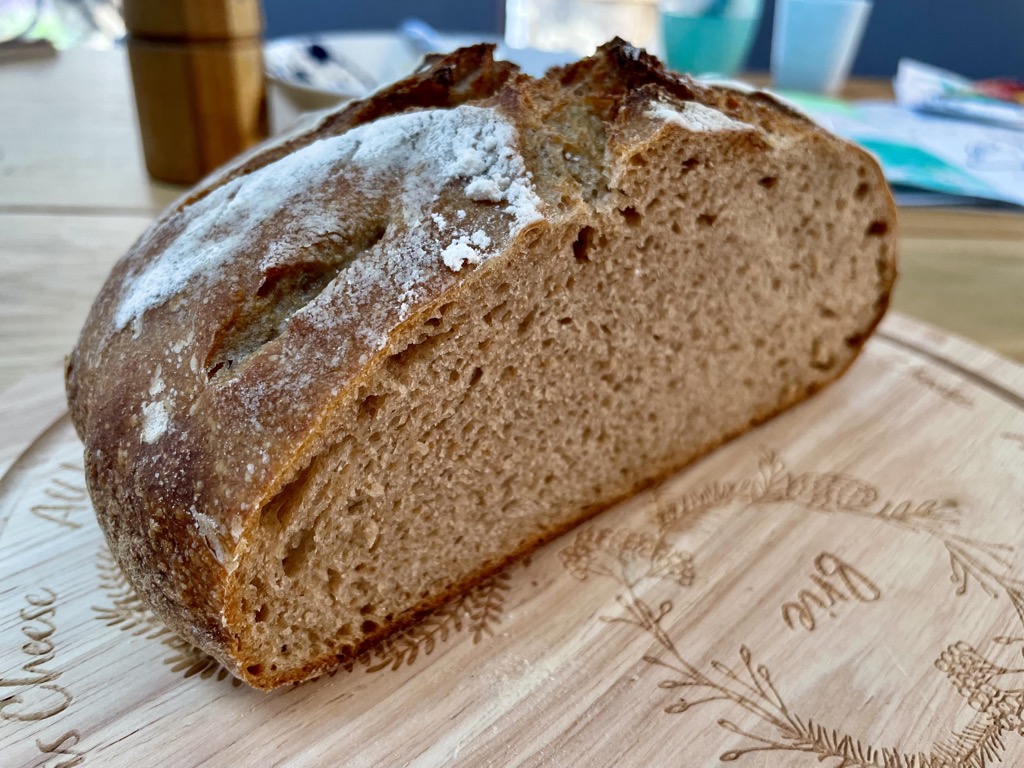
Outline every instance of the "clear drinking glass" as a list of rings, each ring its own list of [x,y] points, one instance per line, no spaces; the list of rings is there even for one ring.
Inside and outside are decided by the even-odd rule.
[[[694,74],[712,73],[729,76],[735,75],[744,65],[749,54],[763,11],[763,0],[662,0],[659,4],[666,62],[673,69]]]
[[[571,51],[581,55],[589,55],[599,45],[616,36],[642,47],[658,47],[658,21],[657,0],[507,0],[505,40],[508,46],[518,48],[536,48],[549,51]]]

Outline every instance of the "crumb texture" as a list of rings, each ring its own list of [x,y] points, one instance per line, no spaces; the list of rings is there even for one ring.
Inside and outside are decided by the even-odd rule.
[[[196,197],[147,234],[114,275],[69,366],[69,391],[77,427],[83,433],[97,512],[130,579],[167,620],[253,685],[269,688],[321,674],[577,523],[800,401],[848,368],[884,311],[895,275],[894,206],[871,158],[772,101],[675,78],[637,49],[617,43],[538,82],[515,74],[452,105],[458,83],[445,87],[443,103],[340,127],[335,119],[282,157],[276,150]],[[117,361],[126,373],[115,387],[96,373],[96,360]],[[459,73],[459,53],[417,76],[435,82],[440,67]],[[204,325],[179,309],[205,302],[211,307]],[[399,86],[400,93],[422,93],[417,80]]]

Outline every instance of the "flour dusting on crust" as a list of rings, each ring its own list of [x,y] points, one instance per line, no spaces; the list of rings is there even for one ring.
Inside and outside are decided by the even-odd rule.
[[[679,125],[691,131],[696,132],[748,130],[757,130],[754,126],[734,119],[720,111],[696,101],[689,101],[678,107],[660,102],[653,103],[647,113],[650,117]]]
[[[156,442],[163,437],[169,427],[169,415],[165,404],[161,401],[147,403],[142,406],[143,421],[141,433],[141,439],[143,443],[151,444]]]
[[[517,131],[511,122],[494,109],[463,105],[453,109],[430,109],[384,117],[337,136],[319,140],[245,176],[236,178],[171,216],[162,227],[150,229],[134,251],[140,254],[159,252],[159,256],[129,271],[112,322],[118,331],[181,291],[186,284],[242,257],[263,271],[288,262],[318,238],[330,236],[343,241],[352,230],[353,209],[338,202],[342,195],[332,194],[347,179],[346,191],[368,203],[388,203],[392,219],[408,228],[404,253],[407,293],[440,263],[457,272],[466,264],[479,264],[500,249],[489,249],[491,236],[482,238],[442,222],[426,231],[421,225],[431,221],[429,210],[443,190],[452,189],[465,198],[464,210],[475,204],[499,206],[509,238],[540,217],[540,203],[517,147]]]

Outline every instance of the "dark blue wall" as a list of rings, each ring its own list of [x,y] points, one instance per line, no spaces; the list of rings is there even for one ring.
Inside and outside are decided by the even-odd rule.
[[[888,76],[895,72],[898,58],[907,57],[959,72],[973,78],[1011,75],[1024,80],[1024,0],[875,0],[860,52],[854,64],[854,72],[865,75]],[[750,60],[750,69],[767,70],[769,60],[771,23],[775,0],[766,0],[765,16]]]
[[[504,0],[390,0],[371,2],[348,0],[263,0],[268,37],[323,30],[392,29],[403,19],[414,16],[423,19],[439,29],[457,31],[484,31],[494,34],[503,32],[504,20]]]
[[[903,55],[976,77],[1003,75],[1024,79],[1024,0],[877,0],[854,69],[857,74],[888,76],[895,72],[896,62]],[[264,0],[268,37],[319,30],[390,29],[407,16],[419,16],[440,29],[499,33],[503,30],[504,0],[379,0],[375,3],[349,0]],[[773,0],[766,0],[765,16],[750,61],[750,69],[764,70],[768,68]]]

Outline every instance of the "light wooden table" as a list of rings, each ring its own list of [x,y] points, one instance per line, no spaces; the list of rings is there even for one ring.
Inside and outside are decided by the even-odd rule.
[[[151,182],[143,167],[124,52],[101,52],[76,50],[52,58],[0,63],[0,392],[31,371],[54,365],[71,347],[93,299],[114,260],[126,250],[154,216],[180,194],[178,188]],[[1024,361],[1024,214],[937,209],[901,211],[902,277],[895,298],[896,308]],[[858,86],[856,96],[872,95],[880,85]]]

